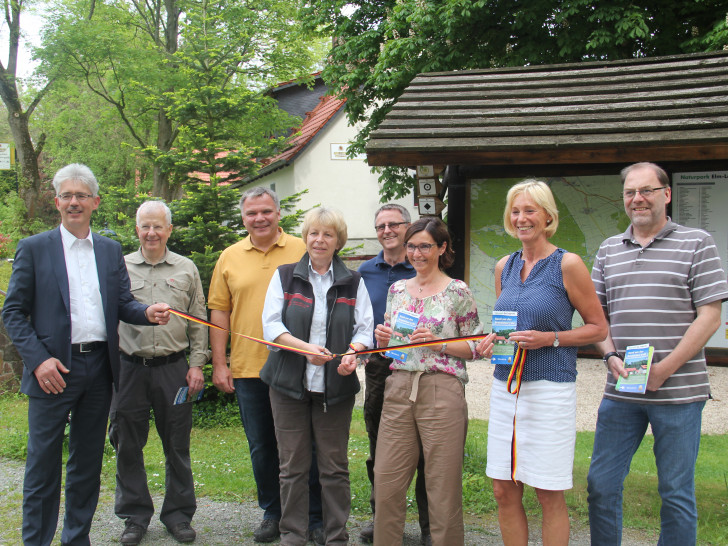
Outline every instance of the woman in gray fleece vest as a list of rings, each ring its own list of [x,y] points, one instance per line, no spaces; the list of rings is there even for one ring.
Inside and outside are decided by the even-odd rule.
[[[350,354],[334,358],[333,354],[349,353],[371,346],[373,330],[373,312],[366,288],[358,273],[348,270],[337,254],[347,240],[347,226],[340,212],[325,208],[315,208],[305,215],[302,232],[308,251],[299,262],[279,267],[272,279],[267,292],[262,319],[265,339],[303,352],[273,350],[261,372],[261,379],[270,386],[270,396],[279,451],[282,518],[280,522],[281,545],[305,545],[308,540],[308,483],[312,442],[315,446],[322,490],[323,517],[327,545],[348,544],[346,525],[350,509],[350,491],[348,465],[348,436],[355,396],[360,388],[357,376],[342,376],[337,373],[339,363],[351,364],[356,358]]]

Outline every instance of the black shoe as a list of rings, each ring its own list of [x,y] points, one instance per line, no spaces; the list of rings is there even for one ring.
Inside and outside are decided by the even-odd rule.
[[[264,543],[272,542],[280,536],[279,521],[271,519],[264,519],[254,533],[254,538],[255,542]]]
[[[360,540],[364,543],[369,544],[373,543],[374,535],[374,522],[369,522],[361,529],[359,534]]]
[[[125,528],[121,535],[120,539],[120,543],[126,545],[138,545],[141,541],[147,529],[137,524],[128,522],[125,524]]]
[[[308,540],[313,543],[317,546],[325,546],[326,542],[326,538],[325,533],[323,527],[316,527],[318,528],[308,530]]]
[[[176,524],[171,527],[167,526],[168,531],[178,542],[183,543],[193,542],[196,537],[196,531],[192,528],[188,522],[181,522]]]

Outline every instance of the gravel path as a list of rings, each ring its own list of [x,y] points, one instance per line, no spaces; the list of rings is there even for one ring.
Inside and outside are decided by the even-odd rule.
[[[200,497],[193,525],[199,534],[196,543],[205,545],[254,544],[252,534],[261,516],[261,511],[254,502],[239,503],[219,502]],[[580,359],[578,363],[579,374],[577,381],[577,430],[593,430],[598,406],[605,379],[605,370],[600,360]],[[711,367],[710,376],[714,399],[707,404],[704,412],[702,429],[704,434],[728,434],[728,368]],[[487,363],[476,363],[469,366],[470,382],[466,388],[470,418],[487,419],[492,369]],[[113,514],[113,491],[102,490],[91,534],[91,544],[117,544],[124,524]],[[0,501],[6,514],[19,511],[21,501],[23,464],[0,458]],[[496,519],[469,518],[466,527],[466,545],[502,545]],[[142,544],[163,546],[177,544],[156,518],[152,522]],[[625,530],[624,544],[638,546],[654,544],[656,539],[641,531]],[[577,546],[589,545],[588,528],[572,526],[571,544]],[[419,530],[416,523],[406,523],[404,546],[419,545]],[[358,543],[359,528],[367,522],[353,519],[349,521],[350,544]],[[539,520],[531,521],[531,544],[540,544]],[[0,545],[13,544],[18,541],[4,535],[0,527]],[[155,506],[161,506],[161,498],[155,498]]]
[[[199,535],[195,544],[220,546],[234,544],[255,545],[252,534],[261,516],[261,510],[252,502],[234,503],[211,501],[205,498],[199,498],[193,525]],[[99,505],[96,512],[90,537],[93,545],[117,544],[124,525],[113,513],[113,491],[102,489]],[[3,510],[20,510],[23,473],[23,464],[5,459],[0,459],[0,496],[3,500]],[[502,544],[496,520],[486,521],[479,519],[466,523],[466,546],[486,546]],[[155,516],[143,540],[141,545],[170,546],[178,544]],[[418,546],[420,542],[419,526],[415,523],[407,522],[403,546]],[[588,529],[579,527],[572,530],[570,543],[574,546],[589,546]],[[641,546],[650,544],[643,534],[629,531],[625,537],[625,544]],[[367,521],[349,520],[350,544],[359,544],[358,537],[360,529]],[[539,521],[534,520],[531,525],[531,544],[540,544]],[[17,544],[19,541],[4,537],[0,529],[0,545]],[[162,498],[154,497],[155,506],[161,506]],[[60,533],[56,533],[56,540],[60,540]],[[19,531],[13,534],[19,537]]]

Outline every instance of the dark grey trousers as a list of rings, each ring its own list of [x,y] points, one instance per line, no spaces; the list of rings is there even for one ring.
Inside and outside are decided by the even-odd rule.
[[[190,459],[190,437],[192,418],[192,404],[172,405],[174,398],[179,388],[186,385],[186,375],[189,368],[184,355],[175,361],[162,366],[148,368],[130,361],[122,355],[118,393],[114,393],[110,415],[109,438],[117,453],[115,514],[125,521],[147,527],[154,513],[154,507],[148,488],[143,452],[149,434],[150,408],[154,413],[154,421],[163,446],[165,457],[165,496],[160,515],[161,522],[169,527],[182,522],[190,522],[196,510],[196,503]]]

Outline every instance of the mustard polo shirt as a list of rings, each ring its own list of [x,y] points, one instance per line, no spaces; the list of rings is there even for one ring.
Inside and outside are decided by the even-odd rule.
[[[249,236],[224,250],[217,261],[211,281],[208,300],[208,308],[212,310],[231,311],[230,325],[231,331],[262,339],[263,333],[261,316],[269,283],[278,266],[299,261],[306,251],[306,245],[300,238],[283,233],[279,228],[281,234],[278,240],[266,253],[254,246]],[[231,339],[230,366],[233,378],[257,378],[267,359],[269,351],[265,345],[254,342],[233,334]]]

